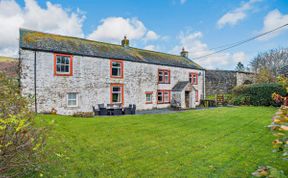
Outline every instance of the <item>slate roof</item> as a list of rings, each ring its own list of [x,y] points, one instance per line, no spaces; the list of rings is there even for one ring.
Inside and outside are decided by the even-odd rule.
[[[25,49],[44,51],[50,52],[63,53],[84,56],[96,57],[112,59],[118,59],[136,62],[140,62],[160,65],[180,67],[186,68],[197,69],[203,69],[202,67],[189,59],[181,56],[140,49],[131,47],[125,47],[118,45],[90,40],[79,38],[59,35],[51,34],[24,29],[20,29],[20,48]]]
[[[189,82],[190,81],[179,81],[172,89],[172,91],[181,91],[186,87]]]

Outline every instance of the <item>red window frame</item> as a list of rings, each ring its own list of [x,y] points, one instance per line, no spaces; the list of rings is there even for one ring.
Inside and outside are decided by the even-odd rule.
[[[198,102],[199,100],[199,91],[197,89],[195,92],[195,101]]]
[[[171,101],[171,90],[158,90],[157,93],[157,104],[169,104]],[[164,93],[167,92],[168,92],[169,97],[169,101],[166,101],[165,103],[164,98]],[[162,101],[159,101],[158,98],[158,94],[161,93],[162,93]]]
[[[54,53],[54,76],[73,76],[73,56],[71,55],[64,54]],[[71,58],[69,60],[69,73],[57,73],[57,56],[63,56]]]
[[[145,104],[152,104],[153,103],[152,99],[153,101],[153,92],[151,91],[147,91],[149,92],[145,92]],[[151,94],[152,96],[151,97],[151,101],[149,102],[146,101],[146,96],[147,94]]]
[[[166,69],[158,69],[158,83],[161,84],[170,84],[171,79],[170,70]],[[163,75],[163,81],[160,81],[159,78],[160,71]],[[169,73],[168,74],[168,81],[165,80],[165,72]]]
[[[112,97],[113,93],[113,87],[120,87],[121,91],[121,98],[122,102],[121,102],[123,107],[124,103],[124,85],[122,84],[114,83],[110,85],[110,104],[116,104],[114,103],[113,102],[113,95]]]
[[[118,78],[122,79],[124,77],[123,73],[124,75],[124,62],[121,60],[115,60],[111,59],[110,62],[110,78]],[[112,73],[112,63],[115,62],[120,63],[120,68],[121,72],[120,70],[120,76],[113,76]]]
[[[194,72],[190,72],[189,75],[189,80],[192,85],[198,85],[198,73]],[[194,77],[196,77],[196,81],[194,84],[194,79],[193,81]]]

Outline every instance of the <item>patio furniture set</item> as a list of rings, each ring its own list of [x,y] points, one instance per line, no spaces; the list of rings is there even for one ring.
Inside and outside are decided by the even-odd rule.
[[[96,109],[93,105],[93,110],[96,116],[97,115],[104,116],[111,115],[120,115],[135,114],[136,112],[136,105],[134,104],[129,104],[129,107],[122,107],[122,106],[121,102],[120,104],[107,104],[107,106],[104,105],[106,104],[98,104],[98,109]]]

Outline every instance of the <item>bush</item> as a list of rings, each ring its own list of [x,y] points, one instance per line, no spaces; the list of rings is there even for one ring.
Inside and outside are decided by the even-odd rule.
[[[22,177],[32,172],[39,170],[39,163],[41,158],[42,148],[44,140],[43,134],[41,129],[34,127],[34,119],[35,117],[33,113],[31,113],[28,107],[29,103],[27,99],[21,96],[17,81],[10,79],[8,79],[5,75],[0,73],[0,175],[4,177]]]
[[[279,106],[279,103],[276,103],[271,97],[274,92],[278,93],[282,95],[286,95],[286,90],[279,84],[271,83],[273,84],[261,84],[243,85],[236,87],[232,90],[232,94],[233,96],[231,102],[236,105],[245,105],[264,106],[268,106],[272,105],[275,106]]]

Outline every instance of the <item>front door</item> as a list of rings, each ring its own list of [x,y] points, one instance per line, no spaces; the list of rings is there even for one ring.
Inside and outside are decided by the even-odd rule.
[[[190,100],[190,92],[189,91],[185,91],[185,102],[186,108],[189,108]]]

